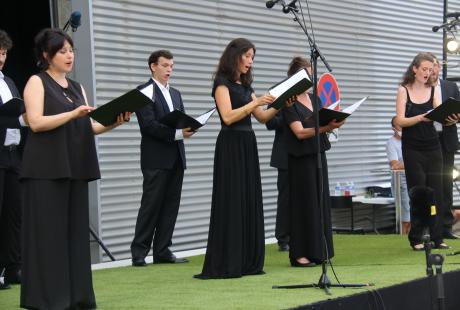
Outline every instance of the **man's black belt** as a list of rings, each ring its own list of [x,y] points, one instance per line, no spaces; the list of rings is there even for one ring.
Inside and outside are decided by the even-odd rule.
[[[3,151],[13,152],[17,150],[18,149],[18,145],[13,144],[11,145],[6,145],[8,146],[3,145],[2,148]]]

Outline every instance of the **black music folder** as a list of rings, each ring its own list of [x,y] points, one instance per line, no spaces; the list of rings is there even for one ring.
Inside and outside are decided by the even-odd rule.
[[[442,124],[447,124],[446,118],[450,115],[460,113],[460,101],[451,97],[446,100],[440,105],[426,114],[426,116],[425,117],[431,120],[438,122]]]
[[[282,81],[269,89],[269,93],[277,98],[267,107],[269,108],[274,107],[272,108],[278,109],[282,108],[287,100],[293,96],[295,96],[304,92],[312,86],[312,82],[306,69],[302,69],[298,71],[298,72]]]
[[[337,111],[332,109],[331,107],[327,108],[323,108],[319,110],[319,124],[320,126],[324,126],[326,125],[334,119],[339,122],[344,120],[352,114],[368,97],[368,96],[363,98],[357,102],[346,108],[341,111]]]
[[[196,130],[201,127],[205,125],[213,113],[215,112],[216,108],[214,108],[202,114],[195,118],[192,117],[177,109],[169,113],[158,121],[172,128],[177,129],[191,128],[192,130]]]
[[[134,89],[121,96],[105,104],[90,112],[88,115],[95,120],[105,126],[111,125],[115,123],[119,114],[126,112],[134,112],[148,104],[152,102],[152,100],[137,89]]]
[[[2,104],[0,104],[0,115],[4,116],[17,117],[18,117],[25,112],[25,109],[24,102],[21,98],[13,97],[13,98],[6,102]]]

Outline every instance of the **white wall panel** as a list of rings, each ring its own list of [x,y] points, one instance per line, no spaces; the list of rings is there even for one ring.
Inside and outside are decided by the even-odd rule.
[[[270,10],[265,7],[265,1],[257,0],[188,1],[184,0],[129,0],[123,1],[93,0],[94,49],[97,102],[103,103],[144,82],[150,77],[146,59],[153,50],[166,48],[173,52],[175,65],[171,84],[182,92],[186,110],[195,116],[215,105],[210,94],[213,73],[220,55],[227,43],[235,37],[246,37],[255,43],[257,50],[254,66],[255,78],[254,87],[258,96],[285,76],[288,63],[293,55],[308,55],[309,51],[305,35],[291,16],[283,14],[279,5]],[[309,5],[317,43],[333,69],[341,90],[342,100],[345,106],[369,94],[371,98],[351,117],[340,131],[339,140],[328,153],[331,187],[337,182],[354,181],[358,191],[371,184],[389,181],[389,175],[372,173],[373,169],[386,168],[385,143],[391,134],[389,123],[395,112],[394,105],[396,91],[403,72],[418,51],[432,51],[441,56],[441,34],[431,32],[431,27],[442,23],[442,1],[350,0],[310,0]],[[139,162],[140,133],[134,117],[129,124],[99,137],[98,144],[102,173],[101,187],[101,229],[103,239],[118,258],[129,258],[129,246],[133,233],[142,190],[142,180]],[[188,166],[185,176],[180,211],[173,240],[175,251],[206,246],[211,197],[214,144],[220,125],[216,114],[209,123],[186,143]],[[273,135],[262,125],[255,125],[259,148],[263,188],[266,231],[267,236],[273,236],[276,204],[276,171],[268,165]],[[450,1],[452,8],[460,9],[459,1]],[[300,1],[307,21],[306,1]],[[325,73],[324,66],[320,63],[319,72]]]

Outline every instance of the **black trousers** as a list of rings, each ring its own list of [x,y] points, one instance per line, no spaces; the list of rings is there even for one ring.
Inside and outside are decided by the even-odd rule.
[[[442,243],[441,218],[444,206],[443,200],[442,171],[442,155],[440,149],[425,151],[414,150],[403,147],[402,151],[405,168],[408,192],[415,186],[423,186],[432,188],[434,191],[434,196],[436,207],[436,216],[430,221],[429,230],[431,239],[437,245]],[[422,244],[422,239],[426,226],[419,214],[427,210],[420,210],[427,207],[424,205],[416,205],[411,198],[410,202],[411,210],[411,228],[408,237],[411,245]]]
[[[277,202],[276,227],[275,225],[275,236],[278,241],[278,244],[288,244],[289,240],[289,183],[289,179],[288,170],[282,169],[278,169],[277,184],[278,193]]]
[[[143,192],[141,200],[141,204],[136,222],[135,235],[131,245],[131,253],[133,259],[141,259],[146,257],[152,247],[154,257],[161,258],[167,258],[172,254],[169,249],[178,213],[180,202],[184,171],[179,161],[171,170],[161,169],[146,169],[142,170],[144,179],[143,184]]]
[[[44,309],[51,310],[96,308],[95,299],[92,283],[89,234],[88,182],[78,180],[47,180],[27,179],[22,182],[24,194],[23,239],[23,260],[21,294],[21,307],[31,309]]]
[[[453,220],[452,208],[453,204],[453,178],[452,173],[454,165],[454,160],[455,152],[451,152],[447,151],[443,146],[442,148],[443,164],[443,194],[444,208],[442,214],[442,234],[451,233],[452,230]]]
[[[20,154],[17,150],[9,151],[2,149],[0,152],[0,239],[0,272],[5,267],[5,275],[16,273],[20,269],[21,261],[21,224],[22,212],[21,189],[18,176],[21,158]]]

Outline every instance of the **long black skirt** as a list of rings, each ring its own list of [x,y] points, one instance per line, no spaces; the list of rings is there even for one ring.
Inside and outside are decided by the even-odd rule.
[[[218,278],[234,278],[246,275],[262,274],[264,262],[264,227],[262,194],[260,172],[256,139],[253,131],[222,130],[217,138],[214,162],[213,187],[210,224],[207,248],[202,274],[194,276],[203,279]]]
[[[323,197],[324,231],[327,248],[323,242],[321,227],[319,199],[320,186],[317,165],[317,158],[316,154],[297,157],[289,155],[288,159],[288,163],[290,194],[290,251],[289,255],[291,259],[295,259],[305,257],[314,262],[320,263],[327,258],[334,257],[330,208],[330,200],[327,163],[325,153],[321,153],[323,177]],[[327,249],[327,253],[323,252],[323,249]]]
[[[43,180],[27,179],[22,182],[24,195],[23,232],[23,258],[21,296],[21,307],[31,309],[61,310],[70,308],[87,309],[96,308],[92,282],[89,241],[88,183],[84,181],[62,180]]]

